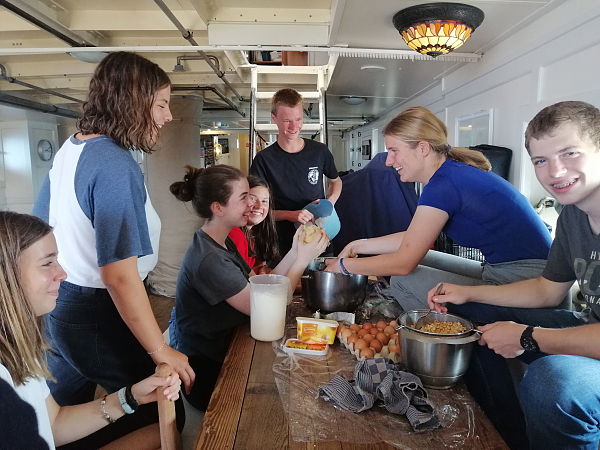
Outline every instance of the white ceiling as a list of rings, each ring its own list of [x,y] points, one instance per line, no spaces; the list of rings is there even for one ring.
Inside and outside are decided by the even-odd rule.
[[[213,86],[224,94],[244,112],[248,111],[248,101],[242,102],[214,73],[205,61],[182,61],[185,72],[173,72],[177,57],[198,55],[165,14],[153,0],[0,0],[0,61],[9,77],[83,100],[94,64],[81,62],[67,55],[69,45],[4,8],[14,6],[50,22],[98,47],[125,48],[145,47],[140,53],[158,63],[171,76],[174,86]],[[166,5],[200,46],[206,46],[206,53],[217,57],[224,76],[244,99],[248,99],[250,91],[250,69],[241,50],[223,50],[223,45],[299,46],[293,50],[301,50],[303,46],[329,48],[409,50],[391,23],[396,11],[427,1],[301,0],[164,0]],[[328,116],[336,128],[347,128],[361,120],[375,117],[400,106],[410,98],[440,82],[443,76],[464,64],[478,63],[443,60],[420,60],[365,57],[330,56],[327,52],[310,53],[309,63],[329,66],[329,83],[327,91]],[[458,52],[462,54],[482,54],[507,37],[515,30],[528,24],[566,0],[478,0],[467,2],[484,10],[485,19],[470,39]],[[289,86],[301,91],[314,90],[316,77],[296,74],[259,76],[259,90],[270,91]],[[0,80],[0,92],[76,110],[77,103]],[[228,123],[230,128],[248,128],[248,120],[235,111],[205,111],[202,125],[209,126],[216,122]],[[205,97],[205,106],[227,106],[217,95],[208,91],[193,92],[177,91],[178,95],[192,94]],[[338,98],[343,95],[365,96],[368,100],[360,106],[348,106]],[[268,105],[262,104],[260,114],[267,115]],[[360,70],[365,66],[380,66],[378,70]],[[147,51],[158,46],[160,51]]]

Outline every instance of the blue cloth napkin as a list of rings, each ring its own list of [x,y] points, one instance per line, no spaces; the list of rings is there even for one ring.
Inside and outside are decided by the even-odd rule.
[[[364,411],[371,408],[377,399],[383,401],[387,410],[393,413],[405,415],[415,431],[431,430],[441,426],[433,407],[427,399],[427,393],[416,375],[398,370],[393,362],[387,358],[366,358],[359,362],[355,369],[355,382],[350,382],[340,375],[332,379],[328,385],[319,387],[319,396],[325,400],[333,402],[343,409],[356,413]]]

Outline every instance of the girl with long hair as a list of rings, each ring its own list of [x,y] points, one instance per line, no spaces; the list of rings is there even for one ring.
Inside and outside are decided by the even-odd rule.
[[[272,196],[267,182],[255,176],[250,175],[247,177],[249,184],[249,195],[252,205],[246,226],[235,228],[230,232],[229,236],[234,242],[239,252],[256,273],[269,273],[270,269],[266,266],[266,262],[277,260],[279,256],[273,208]]]
[[[156,401],[156,389],[165,386],[164,393],[171,400],[178,399],[180,382],[176,371],[165,379],[152,376],[138,383],[122,389],[123,394],[115,392],[86,404],[66,407],[58,406],[44,381],[53,377],[45,362],[44,353],[48,348],[43,336],[43,316],[55,308],[60,283],[65,280],[66,274],[58,262],[56,241],[50,226],[36,217],[12,212],[0,212],[0,378],[12,386],[19,396],[33,407],[37,418],[38,432],[50,449],[66,444],[65,449],[120,448],[128,447],[156,449],[161,444],[158,424],[148,426],[129,435],[124,435],[133,429],[135,410],[140,405]],[[3,442],[0,446],[8,445],[12,449],[11,444]]]
[[[464,285],[503,284],[539,276],[544,268],[551,243],[551,236],[544,224],[525,197],[508,182],[490,171],[490,163],[481,152],[449,146],[446,125],[425,107],[411,107],[397,115],[382,129],[388,154],[386,164],[398,172],[403,182],[421,182],[424,186],[416,211],[407,231],[372,239],[353,241],[344,248],[336,260],[329,260],[327,271],[387,276],[394,275],[390,282],[394,297],[405,310],[427,308],[427,292],[436,282],[447,282]],[[442,230],[458,245],[480,249],[485,258],[484,264],[462,258],[429,250]],[[361,258],[350,258],[359,254],[376,256]]]
[[[88,97],[77,125],[79,131],[68,139],[57,154],[36,202],[33,213],[53,226],[60,254],[60,261],[68,276],[61,284],[56,308],[46,316],[47,334],[50,346],[47,356],[50,371],[56,381],[49,383],[50,390],[60,405],[83,403],[92,399],[98,384],[109,393],[153,373],[157,363],[166,362],[175,370],[188,390],[195,378],[185,355],[167,346],[149,303],[143,280],[156,264],[161,225],[149,198],[140,169],[129,151],[134,150],[150,153],[156,148],[161,127],[172,120],[169,108],[171,83],[165,72],[156,64],[134,53],[116,52],[108,55],[99,63],[90,82]],[[156,407],[152,406],[148,420],[157,421]]]
[[[252,207],[249,192],[248,180],[238,169],[223,165],[218,165],[203,169],[196,169],[188,166],[184,180],[171,184],[171,192],[180,200],[186,202],[191,201],[195,212],[207,222],[195,233],[183,260],[177,281],[175,307],[175,322],[178,350],[186,354],[198,376],[190,394],[184,394],[192,406],[202,410],[206,410],[235,328],[248,322],[250,311],[250,293],[249,276],[256,274],[239,253],[234,243],[228,236],[233,228],[246,226]],[[297,284],[307,265],[327,247],[328,239],[323,229],[309,245],[303,242],[304,227],[300,227],[294,239],[292,248],[274,269],[273,273],[288,276],[293,287]]]

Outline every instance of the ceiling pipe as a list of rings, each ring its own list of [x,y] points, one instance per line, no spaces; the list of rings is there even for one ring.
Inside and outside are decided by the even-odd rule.
[[[6,68],[0,63],[0,81],[6,81],[10,83],[20,85],[25,87],[43,92],[47,94],[56,96],[72,101],[79,103],[84,103],[84,101],[73,97],[68,96],[52,90],[43,88],[24,82],[18,80],[13,77],[8,77],[7,75]]]
[[[171,88],[172,92],[179,91],[209,91],[213,92],[229,105],[232,109],[239,113],[243,117],[247,116],[243,111],[228,98],[223,94],[219,90],[212,86],[202,86],[188,87],[174,86]]]
[[[54,115],[76,119],[80,116],[78,113],[70,110],[52,105],[48,105],[13,96],[0,92],[0,103],[9,106],[33,110]]]
[[[89,41],[73,32],[62,24],[46,16],[21,0],[0,0],[0,6],[12,12],[26,21],[43,30],[51,34],[62,41],[73,47],[94,47],[95,45]]]
[[[178,56],[174,71],[183,71],[185,70],[182,65],[181,62],[183,60],[204,60],[205,58],[199,55],[197,57],[196,55],[192,56],[188,56],[182,55],[184,56]],[[207,55],[208,58],[212,61],[213,61],[218,70],[220,70],[220,64],[218,58],[212,55]]]
[[[185,29],[179,21],[165,4],[162,0],[153,0],[157,5],[176,27],[181,33],[183,38],[187,40],[191,45],[198,46],[197,42],[193,38],[191,31]],[[198,50],[199,55],[204,59],[214,72],[228,87],[236,96],[240,102],[244,99],[240,95],[225,77],[225,75],[210,59],[204,51]]]

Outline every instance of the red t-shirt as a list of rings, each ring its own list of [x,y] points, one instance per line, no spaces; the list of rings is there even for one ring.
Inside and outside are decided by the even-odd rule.
[[[254,267],[256,261],[255,257],[249,257],[249,247],[247,239],[244,233],[241,229],[236,227],[229,232],[229,236],[235,244],[238,251],[243,258],[249,265],[251,268]]]

